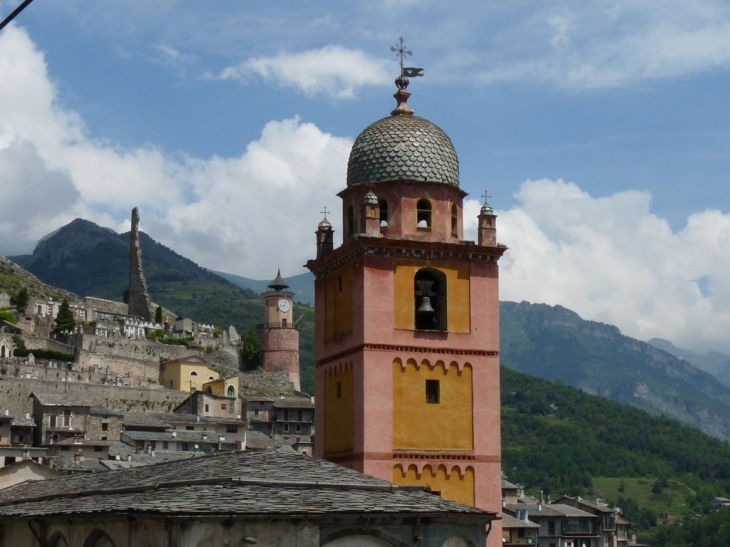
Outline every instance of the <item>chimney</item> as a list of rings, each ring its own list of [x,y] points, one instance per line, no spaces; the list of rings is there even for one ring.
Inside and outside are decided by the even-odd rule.
[[[25,417],[28,421],[30,418],[30,413],[28,412],[25,413]]]
[[[127,461],[130,462],[132,461],[132,457],[130,453],[127,457]]]
[[[9,410],[7,409],[4,410],[4,415],[7,416],[9,415]]]

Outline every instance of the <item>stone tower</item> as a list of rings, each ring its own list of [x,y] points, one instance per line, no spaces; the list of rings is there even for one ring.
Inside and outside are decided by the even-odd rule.
[[[261,365],[262,369],[269,372],[287,372],[295,390],[300,391],[299,336],[299,331],[294,322],[293,293],[289,291],[289,287],[277,270],[277,276],[268,286],[269,290],[262,295],[265,302],[265,322],[257,325],[257,334],[264,347]]]
[[[463,240],[463,199],[467,194],[459,188],[459,161],[449,137],[435,124],[414,115],[408,104],[407,78],[398,77],[397,108],[388,116],[370,125],[356,138],[349,157],[346,188],[337,195],[342,199],[343,245],[329,249],[321,243],[332,236],[328,223],[317,230],[317,258],[306,265],[315,275],[316,440],[315,455],[368,474],[402,484],[427,485],[446,498],[501,514],[498,260],[507,248],[496,243],[496,218],[491,208],[482,210],[479,243]],[[502,544],[498,520],[490,533],[489,546]]]
[[[147,291],[147,286],[142,265],[142,254],[139,237],[139,216],[138,209],[134,208],[132,212],[130,239],[129,287],[127,292],[128,314],[134,316],[142,317],[146,321],[151,321],[154,317],[151,301]]]

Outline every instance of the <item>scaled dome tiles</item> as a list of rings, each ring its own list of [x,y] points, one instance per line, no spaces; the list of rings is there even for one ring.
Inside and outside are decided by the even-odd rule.
[[[357,138],[352,148],[348,163],[347,186],[385,181],[408,180],[443,183],[459,187],[459,173],[458,158],[450,138],[438,126],[423,118],[411,115],[393,115],[375,122],[365,129]]]

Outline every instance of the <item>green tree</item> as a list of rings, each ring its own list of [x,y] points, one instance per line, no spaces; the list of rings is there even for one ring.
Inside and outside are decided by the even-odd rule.
[[[160,324],[163,322],[162,310],[162,306],[158,306],[155,313],[155,317],[154,319],[155,323]]]
[[[58,314],[55,320],[55,325],[53,331],[55,333],[59,333],[65,330],[72,331],[76,324],[75,319],[69,305],[67,299],[64,299],[60,305]]]
[[[16,296],[11,298],[11,304],[15,305],[17,310],[24,310],[27,305],[29,301],[29,294],[27,288],[23,287]]]
[[[264,348],[263,344],[257,335],[253,326],[252,325],[246,335],[243,343],[241,347],[241,355],[244,366],[246,370],[252,370],[258,368],[261,363],[261,358],[263,354]]]

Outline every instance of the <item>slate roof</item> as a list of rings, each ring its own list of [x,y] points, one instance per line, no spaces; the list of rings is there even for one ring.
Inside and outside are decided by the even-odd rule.
[[[326,461],[292,452],[267,450],[240,452],[150,466],[111,471],[101,474],[79,474],[43,481],[24,483],[0,491],[0,520],[15,518],[34,518],[90,514],[99,515],[175,515],[179,516],[232,515],[270,517],[279,516],[312,518],[350,515],[444,517],[465,522],[485,524],[495,518],[495,514],[449,501],[419,488],[395,486],[389,482],[367,476]]]
[[[537,524],[529,521],[525,521],[514,517],[510,515],[505,513],[502,518],[502,529],[511,528],[525,528],[538,529],[541,527]]]
[[[148,413],[140,412],[128,412],[124,414],[123,421],[123,426],[134,427],[167,428],[169,424],[163,422],[153,415]]]
[[[443,183],[459,187],[459,168],[458,157],[451,141],[444,131],[431,122],[421,117],[410,115],[391,115],[372,124],[359,135],[353,144],[348,161],[347,186],[385,181],[408,180]]]
[[[75,394],[53,393],[45,393],[33,392],[29,397],[35,397],[42,406],[65,406],[88,407],[95,406],[96,402],[84,397]]]
[[[11,426],[26,427],[37,427],[32,417],[28,418],[25,417],[25,413],[17,416],[12,417]]]
[[[246,449],[262,449],[276,445],[273,439],[267,435],[257,430],[248,430],[246,433]]]
[[[310,399],[291,397],[285,397],[281,398],[275,398],[273,401],[273,406],[276,408],[284,408],[307,409],[314,408],[314,404],[312,403]]]
[[[568,505],[555,503],[554,504],[524,503],[518,503],[516,504],[506,504],[504,508],[508,511],[514,512],[526,509],[528,512],[528,519],[535,516],[548,517],[570,517],[597,518],[596,515]]]
[[[167,413],[165,414],[153,414],[157,419],[172,426],[179,425],[191,425],[195,426],[202,425],[209,425],[213,426],[221,424],[233,424],[243,426],[247,425],[245,421],[238,419],[232,414],[230,418],[226,417],[212,417],[198,416],[194,414],[183,414]]]
[[[90,415],[107,416],[114,416],[123,417],[124,413],[119,411],[115,411],[101,405],[93,405],[89,410]]]
[[[170,441],[193,442],[199,442],[218,443],[218,433],[210,431],[209,432],[197,431],[186,431],[176,430],[174,436],[172,431],[159,432],[137,431],[126,431],[122,433],[122,437],[127,437],[134,441]],[[206,440],[202,437],[206,435]],[[226,442],[235,442],[229,440]]]

